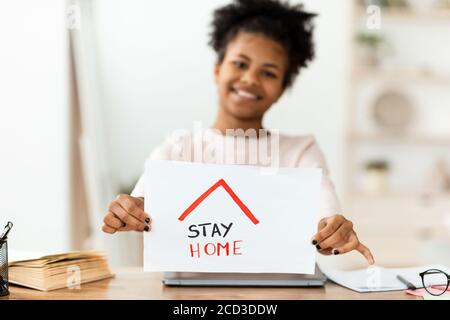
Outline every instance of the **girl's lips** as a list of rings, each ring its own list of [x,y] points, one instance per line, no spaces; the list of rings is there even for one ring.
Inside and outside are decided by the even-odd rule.
[[[231,94],[234,100],[238,103],[251,103],[256,102],[262,99],[260,96],[257,96],[251,93],[242,90],[231,88]]]

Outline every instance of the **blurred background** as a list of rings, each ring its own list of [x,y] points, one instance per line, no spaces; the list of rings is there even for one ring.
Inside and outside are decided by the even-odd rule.
[[[195,121],[201,121],[206,127],[212,124],[217,108],[216,88],[213,79],[214,53],[207,45],[213,9],[230,2],[215,0],[190,1],[98,0],[0,0],[0,228],[11,220],[15,225],[9,236],[10,249],[54,252],[94,248],[106,250],[113,266],[142,265],[142,235],[135,233],[106,235],[101,232],[102,219],[108,204],[118,193],[129,193],[143,170],[146,157],[171,131],[179,128],[192,129]],[[315,134],[325,155],[346,215],[353,221],[361,241],[371,248],[379,266],[407,266],[432,263],[450,264],[450,40],[450,0],[415,0],[343,1],[305,0],[305,9],[319,14],[315,24],[316,59],[300,76],[294,86],[268,114],[264,125],[289,134]],[[323,263],[347,269],[366,266],[360,254],[351,253],[343,256],[318,258]]]

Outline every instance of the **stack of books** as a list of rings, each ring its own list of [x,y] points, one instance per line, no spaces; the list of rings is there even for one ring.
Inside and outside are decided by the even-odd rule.
[[[74,288],[82,284],[103,279],[109,278],[114,276],[109,267],[107,259],[103,251],[75,251],[59,254],[39,256],[31,258],[29,254],[18,259],[22,255],[11,255],[8,265],[9,271],[9,282],[11,283],[44,291],[48,291],[63,288]]]

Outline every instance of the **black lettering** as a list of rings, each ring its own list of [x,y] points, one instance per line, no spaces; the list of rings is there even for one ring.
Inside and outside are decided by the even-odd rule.
[[[220,236],[221,236],[221,233],[219,228],[217,224],[214,224],[213,227],[211,238],[212,236],[213,238],[216,233]]]
[[[211,225],[213,223],[205,223],[197,225],[200,227],[203,227],[203,236],[207,237],[205,236],[207,236],[206,231],[206,227],[207,225]]]
[[[226,230],[223,236],[224,239],[231,228],[231,225],[232,227],[233,223],[231,223],[227,226],[221,223],[221,224]]]
[[[189,238],[195,238],[199,236],[200,232],[196,229],[196,225],[193,225],[189,226],[189,231],[193,232],[194,233],[196,234],[194,235],[188,235]]]

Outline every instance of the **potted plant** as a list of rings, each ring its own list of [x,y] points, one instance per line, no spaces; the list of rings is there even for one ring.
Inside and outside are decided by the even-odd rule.
[[[360,58],[363,64],[370,67],[377,67],[380,65],[382,58],[382,47],[386,42],[385,38],[381,35],[371,32],[361,32],[356,35],[356,41],[359,46],[360,50]]]

